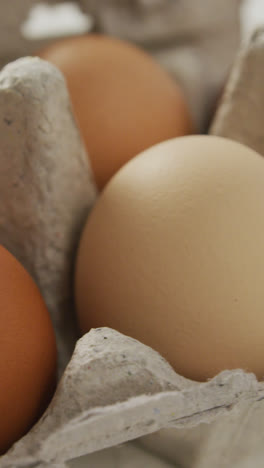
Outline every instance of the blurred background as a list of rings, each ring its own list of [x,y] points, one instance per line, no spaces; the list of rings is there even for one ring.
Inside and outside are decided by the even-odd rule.
[[[264,0],[121,0],[77,0],[73,1],[53,0],[40,1],[36,0],[14,0],[10,2],[0,0],[0,67],[22,56],[35,54],[49,43],[60,38],[88,33],[94,31],[110,35],[136,43],[152,55],[175,79],[184,91],[194,123],[194,127],[198,133],[206,133],[220,97],[227,81],[241,42],[247,40],[255,27],[264,24]]]
[[[23,26],[23,32],[25,36],[31,39],[41,39],[51,36],[55,37],[73,34],[77,34],[86,32],[92,29],[93,25],[93,21],[92,17],[83,13],[75,2],[65,2],[55,5],[49,5],[44,2],[38,2],[31,10],[30,14]],[[242,2],[241,15],[241,30],[243,38],[247,38],[255,27],[264,24],[264,0],[245,0]]]
[[[85,34],[93,31],[115,36],[135,43],[146,49],[176,80],[181,86],[186,96],[196,129],[200,133],[206,133],[209,126],[232,67],[240,42],[246,41],[257,26],[264,25],[264,0],[198,0],[135,0],[131,1],[103,0],[78,0],[67,2],[56,0],[48,0],[41,2],[34,0],[27,0],[29,8],[26,15],[21,10],[20,39],[14,37],[18,28],[6,29],[5,53],[4,64],[22,55],[34,55],[35,51],[50,41],[73,35]],[[6,17],[10,17],[9,23],[14,22],[13,8],[7,13],[9,3],[0,0],[5,4]],[[1,64],[1,43],[0,45],[0,66]]]

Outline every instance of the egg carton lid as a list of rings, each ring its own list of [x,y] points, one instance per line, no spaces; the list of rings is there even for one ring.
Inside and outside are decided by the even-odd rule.
[[[61,379],[51,404],[38,423],[0,459],[0,468],[57,466],[61,468],[66,467],[71,459],[140,438],[139,443],[162,453],[165,442],[171,438],[178,454],[171,454],[171,461],[187,468],[228,467],[241,466],[247,456],[255,468],[263,466],[257,461],[254,465],[254,452],[263,453],[262,443],[264,383],[258,382],[255,376],[242,370],[225,371],[207,382],[194,382],[179,376],[158,353],[137,341],[108,328],[94,329],[78,341],[72,356],[77,334],[74,324],[70,281],[74,256],[81,228],[96,198],[96,191],[86,153],[72,114],[70,101],[63,77],[55,67],[37,58],[25,58],[8,65],[0,74],[0,157],[2,170],[0,174],[0,222],[0,240],[25,266],[38,284],[50,311],[56,331],[59,345]],[[264,154],[261,124],[255,127],[262,119],[263,107],[259,105],[264,92],[262,74],[264,47],[264,30],[259,30],[238,56],[224,96],[210,133],[228,137],[245,143]],[[250,116],[246,130],[242,121],[247,110]],[[158,448],[157,435],[162,435]],[[184,439],[186,445],[176,444]]]

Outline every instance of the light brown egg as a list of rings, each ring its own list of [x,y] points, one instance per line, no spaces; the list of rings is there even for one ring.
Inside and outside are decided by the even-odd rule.
[[[59,41],[39,53],[40,57],[54,64],[62,71],[66,78],[75,113],[91,162],[98,188],[102,188],[115,172],[125,163],[135,155],[154,144],[170,138],[191,133],[193,129],[189,113],[185,99],[181,90],[175,81],[146,53],[135,46],[120,40],[101,35],[89,35]]]
[[[77,257],[75,277],[75,299],[81,328],[84,333],[92,327],[108,326],[135,338],[159,351],[180,374],[194,380],[203,381],[214,376],[221,370],[239,368],[255,372],[259,379],[264,378],[263,344],[264,340],[264,241],[264,161],[257,153],[241,144],[213,136],[190,136],[170,140],[155,146],[127,163],[109,182],[88,219],[82,234]]]
[[[4,247],[0,246],[0,379],[0,413],[1,417],[0,426],[0,454],[5,452],[12,444],[24,435],[37,420],[45,409],[52,395],[54,389],[56,376],[56,349],[55,336],[48,311],[37,287],[30,276],[20,263]]]

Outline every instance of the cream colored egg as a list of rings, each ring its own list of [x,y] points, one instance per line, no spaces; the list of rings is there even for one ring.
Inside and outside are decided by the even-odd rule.
[[[264,376],[264,161],[257,153],[238,143],[214,136],[190,136],[170,140],[152,147],[125,165],[110,181],[88,219],[81,238],[76,265],[75,287],[76,305],[82,330],[87,331],[92,327],[109,326],[135,338],[159,351],[171,364],[177,372],[189,378],[202,381],[225,369],[241,368],[255,372],[260,380]]]

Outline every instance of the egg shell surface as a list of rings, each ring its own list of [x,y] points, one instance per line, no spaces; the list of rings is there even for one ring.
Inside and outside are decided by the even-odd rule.
[[[136,46],[124,41],[98,34],[91,34],[84,36],[70,38],[58,41],[40,51],[37,55],[57,66],[65,76],[76,117],[89,155],[97,186],[102,189],[106,183],[122,165],[140,152],[154,144],[173,137],[193,133],[193,126],[185,98],[181,89],[171,76],[148,54]]]
[[[87,220],[81,238],[76,261],[75,280],[75,297],[80,326],[84,333],[92,327],[108,326],[133,337],[157,350],[165,357],[178,373],[193,380],[204,381],[225,369],[241,368],[256,374],[260,380],[264,377],[263,345],[264,341],[264,241],[264,162],[261,156],[246,146],[220,137],[199,135],[173,139],[154,146],[127,163],[109,182]]]
[[[0,382],[0,454],[4,453],[11,445],[26,433],[42,414],[50,400],[55,388],[57,351],[54,331],[48,311],[38,288],[31,277],[18,260],[2,246],[0,246]]]

